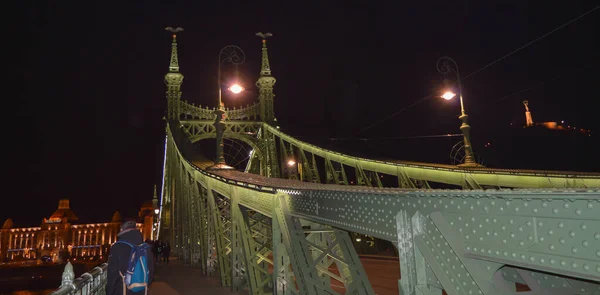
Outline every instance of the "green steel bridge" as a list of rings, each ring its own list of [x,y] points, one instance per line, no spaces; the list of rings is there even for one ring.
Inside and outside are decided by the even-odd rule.
[[[398,249],[401,274],[398,283],[401,294],[545,294],[600,294],[600,173],[590,173],[499,169],[398,161],[388,162],[350,156],[303,142],[283,132],[277,125],[273,108],[275,79],[272,75],[265,37],[262,33],[262,62],[258,82],[259,95],[257,104],[238,109],[223,109],[225,121],[219,121],[216,109],[193,105],[181,99],[183,77],[179,68],[176,36],[174,33],[169,70],[165,77],[168,106],[165,143],[164,176],[160,199],[159,238],[171,241],[175,254],[191,267],[200,269],[206,275],[219,275],[221,285],[236,291],[248,290],[250,294],[340,294],[329,284],[332,279],[344,286],[345,294],[374,294],[348,232],[363,234],[393,243]],[[198,141],[220,137],[217,123],[222,124],[222,138],[244,142],[253,150],[244,171],[208,169],[215,163],[202,157],[195,147]],[[291,155],[302,168],[301,172],[287,169],[286,164]],[[383,177],[394,180],[395,187],[384,187]],[[436,184],[453,185],[455,189],[432,189]],[[516,284],[527,285],[530,291],[516,292]],[[350,185],[349,174],[356,179],[355,185]]]

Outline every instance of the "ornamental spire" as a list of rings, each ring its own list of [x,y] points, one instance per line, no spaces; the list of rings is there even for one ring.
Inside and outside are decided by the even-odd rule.
[[[153,209],[157,209],[158,207],[157,190],[156,185],[154,185],[154,190],[153,197],[152,201]]]
[[[173,29],[172,27],[168,27],[164,29],[171,32],[172,32],[172,39],[173,37],[171,56],[169,68],[169,72],[165,76],[165,82],[167,86],[166,97],[167,95],[168,104],[167,108],[168,112],[167,118],[170,120],[179,120],[180,111],[180,100],[182,93],[180,88],[184,77],[179,71],[179,67],[177,51],[177,47],[176,34],[184,30],[180,27]]]
[[[178,27],[174,29],[172,27],[168,27],[164,29],[171,32],[172,32],[172,46],[170,63],[169,68],[169,72],[179,72],[178,56],[177,51],[177,41],[176,39],[177,33],[183,31],[183,28],[179,27]]]
[[[255,35],[262,38],[262,59],[260,76],[271,76],[271,72],[268,55],[266,41],[267,38],[273,36],[273,34],[271,33],[265,33],[259,32]]]

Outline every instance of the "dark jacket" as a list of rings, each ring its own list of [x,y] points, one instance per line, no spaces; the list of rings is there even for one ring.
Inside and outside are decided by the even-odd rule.
[[[113,244],[110,250],[110,254],[108,259],[106,295],[127,295],[140,294],[138,293],[134,293],[127,289],[127,294],[123,294],[123,283],[121,275],[126,273],[131,251],[131,247],[125,244]],[[118,241],[123,241],[128,242],[134,245],[139,245],[144,241],[139,230],[135,229],[129,229],[118,234]],[[154,274],[154,260],[152,251],[148,251],[148,255],[147,262],[150,274],[150,281],[152,281]]]

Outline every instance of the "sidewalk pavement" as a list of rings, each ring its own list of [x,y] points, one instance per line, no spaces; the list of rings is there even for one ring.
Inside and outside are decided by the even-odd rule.
[[[184,266],[181,260],[172,259],[168,264],[161,263],[156,265],[154,281],[151,286],[148,293],[150,295],[181,295],[192,294],[199,295],[203,294],[220,295],[239,295],[247,293],[236,293],[227,288],[220,287],[219,277],[207,277],[203,275],[199,269],[192,268]]]

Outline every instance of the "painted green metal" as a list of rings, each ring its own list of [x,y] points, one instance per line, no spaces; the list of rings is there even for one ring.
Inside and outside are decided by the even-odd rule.
[[[276,146],[275,142],[275,135],[265,128],[266,129],[262,129],[262,140],[264,151],[263,157],[261,163],[264,163],[261,175],[269,177],[280,177],[280,172]],[[268,124],[264,123],[263,126],[268,126]]]
[[[181,91],[181,87],[184,77],[179,71],[179,67],[177,50],[177,46],[176,33],[178,32],[173,32],[172,39],[170,64],[169,67],[169,72],[165,76],[165,83],[167,86],[166,96],[167,96],[168,106],[167,119],[172,120],[179,119],[182,92]]]
[[[348,233],[353,232],[393,242],[399,249],[402,277],[398,279],[401,294],[468,294],[516,294],[515,283],[528,285],[532,294],[599,294],[600,287],[600,191],[587,189],[600,187],[600,174],[583,173],[466,168],[448,165],[405,162],[386,162],[354,157],[331,151],[300,141],[280,131],[272,112],[274,79],[271,74],[264,40],[259,103],[242,109],[227,110],[231,115],[225,122],[225,137],[243,140],[254,148],[246,171],[254,174],[231,171],[208,171],[188,161],[172,134],[176,127],[192,142],[216,136],[210,110],[179,102],[179,113],[167,125],[167,144],[161,234],[175,244],[175,251],[185,262],[209,275],[218,273],[222,285],[237,291],[247,289],[252,294],[374,294]],[[286,158],[293,154],[300,168],[300,181],[276,178],[285,175]],[[574,190],[480,190],[489,187],[555,188],[587,188]],[[451,184],[468,190],[430,190],[429,182]],[[400,188],[382,188],[381,177],[387,175],[396,178]],[[360,186],[351,186],[346,169],[353,169]],[[320,184],[317,161],[324,164],[325,184]],[[339,282],[345,290],[333,289],[330,283],[332,279]],[[166,92],[170,102],[179,99],[176,92]]]
[[[439,294],[443,289],[450,294],[514,294],[514,282],[526,282],[532,290],[546,294],[559,290],[560,294],[576,294],[582,290],[598,290],[600,277],[600,260],[597,251],[600,247],[599,219],[600,191],[486,190],[427,190],[383,189],[352,186],[315,184],[265,178],[233,171],[210,173],[192,165],[180,154],[175,143],[170,143],[167,161],[178,162],[180,177],[190,175],[195,182],[218,196],[212,206],[213,222],[223,240],[227,240],[227,227],[221,223],[233,217],[237,224],[242,247],[236,267],[245,270],[243,282],[251,282],[246,286],[260,294],[272,291],[279,294],[325,294],[333,291],[325,283],[325,276],[342,281],[348,289],[365,290],[363,294],[371,294],[364,273],[342,270],[346,266],[352,270],[360,269],[357,263],[347,263],[356,255],[349,240],[341,244],[345,231],[355,232],[398,243],[403,276],[400,285],[405,294]],[[249,212],[272,218],[272,244],[274,277],[268,280],[256,265],[270,250],[258,256],[257,245],[265,243],[264,239],[259,242],[250,225]],[[219,267],[224,287],[235,276],[233,268]],[[232,265],[226,245],[222,243],[217,253],[218,259]],[[330,272],[331,260],[323,261],[323,254],[335,260],[341,275]],[[231,217],[227,205],[231,197],[240,211]],[[331,248],[344,245],[346,253]],[[330,234],[330,238],[317,238],[317,234]],[[272,281],[275,286],[270,287],[265,281]],[[174,197],[183,195],[176,192]]]
[[[271,124],[275,121],[274,104],[274,97],[273,88],[277,80],[271,75],[271,69],[268,56],[267,45],[267,38],[273,35],[270,33],[257,33],[257,36],[262,37],[262,56],[260,76],[256,84],[259,89],[260,114],[263,121]]]
[[[244,207],[238,206],[243,218],[240,221],[240,225],[244,251],[245,264],[247,268],[248,276],[248,285],[250,294],[273,294],[273,283],[271,275],[269,273],[269,266],[273,266],[273,260],[271,256],[272,252],[272,234],[270,218]]]
[[[411,187],[418,182],[420,187],[429,187],[431,182],[454,185],[467,189],[480,189],[484,187],[507,188],[600,188],[600,173],[587,173],[523,170],[497,169],[481,167],[461,167],[449,165],[409,162],[388,162],[359,158],[327,150],[298,140],[280,131],[276,124],[274,113],[274,95],[273,90],[276,80],[272,75],[265,39],[273,34],[258,33],[263,40],[260,77],[257,82],[259,90],[259,103],[239,109],[225,109],[226,116],[224,137],[244,141],[253,148],[255,155],[250,165],[255,173],[259,169],[255,164],[260,161],[260,175],[279,178],[282,169],[280,159],[282,155],[277,153],[276,143],[280,141],[302,152],[301,157],[309,153],[311,158],[318,157],[324,161],[327,172],[326,183],[349,183],[345,175],[345,167],[361,171],[366,175],[374,173],[398,177],[403,187]],[[213,123],[215,118],[214,109],[204,108],[182,101],[180,88],[183,78],[179,70],[176,39],[173,38],[171,65],[165,79],[167,83],[167,99],[169,103],[169,119],[179,119],[182,115],[181,125],[192,142],[215,137],[216,131]],[[303,158],[297,160],[306,169]],[[372,186],[378,186],[377,181],[373,181]],[[316,171],[316,163],[311,166]]]
[[[468,168],[449,165],[411,162],[390,162],[367,159],[351,156],[328,150],[298,140],[269,125],[263,126],[284,141],[307,152],[329,161],[355,168],[359,166],[364,170],[372,171],[382,174],[398,176],[404,175],[413,180],[434,182],[454,185],[467,188],[486,186],[513,188],[600,188],[600,173],[563,172],[549,171],[519,170],[484,168]]]
[[[209,209],[212,223],[214,224],[213,228],[215,232],[215,237],[216,257],[218,261],[218,269],[222,286],[231,286],[232,282],[231,262],[230,255],[231,251],[230,240],[231,224],[229,218],[228,205],[227,201],[219,198],[216,195],[212,190],[210,186],[207,187]]]
[[[237,187],[231,187],[231,191],[228,202],[229,204],[230,226],[231,230],[230,237],[230,241],[231,252],[229,256],[231,257],[232,283],[232,291],[237,292],[243,290],[247,283],[245,274],[248,270],[252,269],[252,265],[247,265],[246,257],[244,249],[243,241],[251,237],[246,236],[248,232],[245,226],[244,220],[239,203],[239,198],[237,195]],[[256,287],[255,289],[251,289],[251,291],[256,291]]]
[[[291,246],[288,239],[289,233],[285,223],[283,222],[284,218],[279,199],[275,198],[273,202],[272,223],[273,251],[273,273],[274,293],[282,295],[295,294],[299,294],[295,277],[294,272],[291,266],[290,256],[287,249]],[[285,241],[289,242],[287,248],[285,242]],[[284,240],[284,233],[286,234],[286,238]],[[283,231],[282,230],[281,226],[284,226]]]

